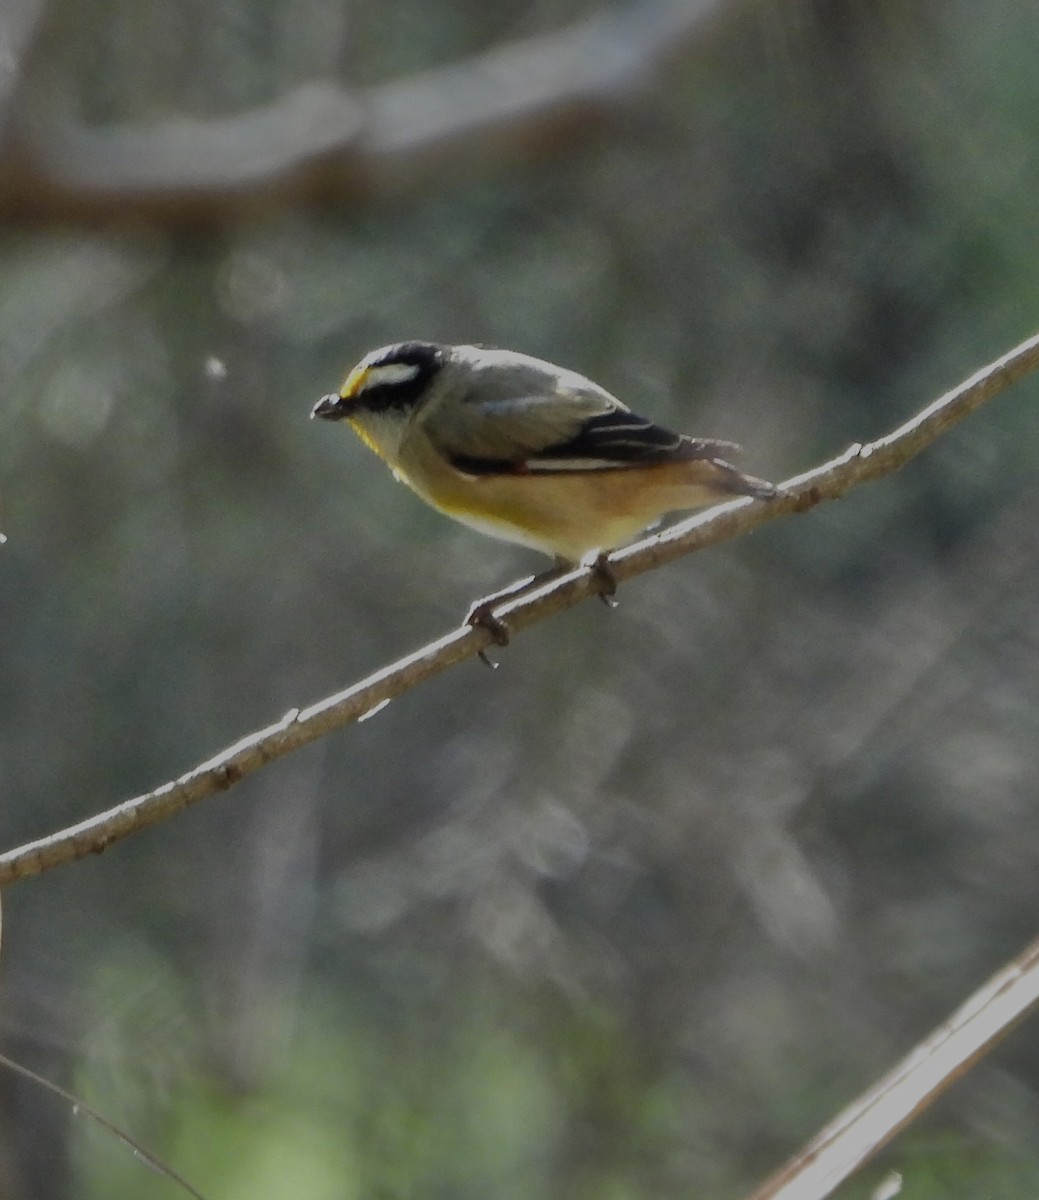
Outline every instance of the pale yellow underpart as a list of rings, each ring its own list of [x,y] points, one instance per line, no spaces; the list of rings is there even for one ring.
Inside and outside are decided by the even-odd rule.
[[[548,474],[528,473],[467,476],[452,468],[422,435],[404,438],[396,463],[384,454],[398,478],[439,511],[485,534],[542,551],[551,556],[577,562],[595,552],[613,549],[629,542],[668,513],[699,508],[732,496],[729,475],[707,460],[672,463],[639,468]],[[379,452],[372,439],[364,439]]]

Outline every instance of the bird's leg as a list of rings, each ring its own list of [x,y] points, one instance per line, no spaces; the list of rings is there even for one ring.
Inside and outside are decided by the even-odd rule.
[[[486,629],[496,645],[503,646],[508,644],[510,636],[507,624],[492,611],[505,601],[541,586],[573,569],[574,564],[558,557],[553,567],[537,575],[525,578],[474,603],[470,608],[465,618],[465,624]],[[495,666],[481,649],[478,656],[489,666]]]
[[[602,552],[596,558],[590,568],[593,576],[599,583],[598,595],[601,601],[609,608],[617,607],[618,602],[615,598],[618,582],[616,576],[609,563],[606,552]]]
[[[544,585],[574,569],[576,563],[558,556],[553,567],[539,574],[519,581],[474,603],[464,619],[467,625],[486,629],[497,646],[504,646],[509,643],[510,635],[507,625],[494,611],[500,604]],[[618,581],[608,561],[607,554],[603,551],[590,563],[590,571],[597,582],[599,599],[608,607],[613,608],[618,604],[615,598]],[[485,664],[493,668],[497,666],[486,654],[484,650],[479,650],[478,655]]]

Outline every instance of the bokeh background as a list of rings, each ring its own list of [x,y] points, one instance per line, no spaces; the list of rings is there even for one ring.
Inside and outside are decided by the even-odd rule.
[[[472,599],[541,564],[428,512],[344,431],[307,422],[309,408],[367,348],[406,337],[502,344],[582,369],[641,410],[688,431],[741,441],[748,470],[779,479],[885,430],[1039,327],[1039,8],[1022,0],[632,0],[612,6],[572,0],[5,0],[0,19],[0,503],[0,841],[9,849],[178,775],[245,733],[355,680],[455,625]],[[497,673],[471,662],[157,829],[6,892],[0,1028],[2,1050],[71,1088],[160,1154],[214,1200],[740,1196],[1033,936],[1039,923],[1037,385],[1026,380],[898,475],[629,583],[615,612],[587,603],[529,632],[503,652]],[[1039,1035],[1027,1024],[839,1196],[867,1197],[894,1168],[914,1198],[1034,1195],[1039,1187]],[[182,1195],[50,1094],[0,1071],[0,1195],[9,1200]]]

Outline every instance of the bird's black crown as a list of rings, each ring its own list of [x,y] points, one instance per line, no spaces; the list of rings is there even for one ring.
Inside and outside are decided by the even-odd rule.
[[[370,411],[383,411],[396,408],[409,408],[418,402],[425,393],[430,383],[443,364],[445,350],[436,343],[410,341],[387,346],[369,355],[366,361],[370,374],[357,399],[358,405]],[[395,378],[389,369],[401,367],[403,372]],[[413,372],[409,375],[404,373],[409,369]],[[385,376],[380,382],[380,373]]]

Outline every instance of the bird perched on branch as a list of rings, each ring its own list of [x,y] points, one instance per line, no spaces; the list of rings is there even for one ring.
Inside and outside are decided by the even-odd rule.
[[[321,398],[311,416],[348,422],[364,443],[387,463],[394,475],[440,512],[491,536],[537,549],[568,565],[596,558],[605,594],[612,590],[603,554],[630,541],[668,513],[699,508],[736,496],[774,497],[775,485],[740,472],[727,460],[739,449],[733,443],[678,435],[634,413],[611,394],[582,375],[520,353],[477,346],[410,341],[373,350],[350,372],[338,393]],[[473,608],[469,620],[488,624],[489,605],[506,592]]]

